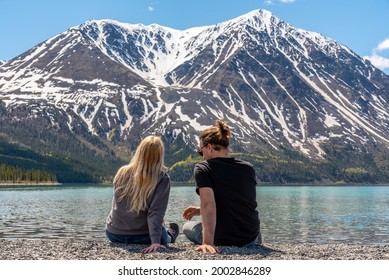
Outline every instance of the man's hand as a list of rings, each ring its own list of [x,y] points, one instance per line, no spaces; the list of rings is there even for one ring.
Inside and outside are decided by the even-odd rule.
[[[200,207],[196,206],[190,206],[186,208],[183,212],[183,217],[187,220],[191,220],[193,216],[199,216],[200,214]]]
[[[209,253],[214,254],[219,253],[218,249],[212,245],[204,244],[201,245],[195,249],[195,251],[204,253],[211,252]]]

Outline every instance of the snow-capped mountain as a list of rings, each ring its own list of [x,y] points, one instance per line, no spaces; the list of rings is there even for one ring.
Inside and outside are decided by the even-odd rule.
[[[264,10],[257,10],[240,17],[213,26],[199,27],[181,31],[157,25],[126,24],[111,20],[92,20],[63,32],[0,66],[0,108],[2,121],[18,122],[18,125],[33,124],[43,130],[71,133],[81,142],[96,145],[91,139],[99,139],[99,145],[107,145],[107,141],[116,145],[107,149],[130,145],[132,149],[143,136],[150,134],[163,135],[173,153],[184,148],[194,151],[198,145],[198,133],[218,119],[227,120],[235,134],[233,150],[252,152],[277,149],[281,146],[296,150],[312,159],[325,159],[323,144],[330,142],[346,142],[362,152],[378,146],[388,149],[389,143],[389,77],[346,47],[320,34],[295,28]],[[10,141],[15,141],[16,134],[4,131]]]

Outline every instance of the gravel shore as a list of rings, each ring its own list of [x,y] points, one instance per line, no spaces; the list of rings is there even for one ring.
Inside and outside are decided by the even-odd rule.
[[[220,253],[215,255],[199,253],[194,251],[195,245],[190,242],[178,242],[170,245],[162,251],[148,254],[141,254],[140,251],[146,246],[138,245],[116,245],[104,240],[93,241],[64,239],[0,239],[0,260],[139,260],[143,259],[150,260],[203,260],[207,259],[214,260],[255,260],[259,259],[272,260],[389,260],[389,245],[338,244],[314,244],[310,243],[298,244],[266,244],[249,248],[227,247],[219,247]]]

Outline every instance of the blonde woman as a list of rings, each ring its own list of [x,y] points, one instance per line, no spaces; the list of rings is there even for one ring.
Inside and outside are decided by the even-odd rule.
[[[154,136],[149,136],[142,140],[129,164],[120,168],[117,173],[113,181],[114,189],[114,193],[112,203],[112,207],[106,222],[106,234],[108,239],[112,242],[130,244],[152,244],[141,252],[146,253],[153,252],[161,248],[165,248],[163,244],[170,243],[174,243],[179,231],[177,224],[171,223],[169,229],[166,229],[163,224],[165,212],[167,208],[170,190],[170,178],[164,171],[164,146],[160,137]]]

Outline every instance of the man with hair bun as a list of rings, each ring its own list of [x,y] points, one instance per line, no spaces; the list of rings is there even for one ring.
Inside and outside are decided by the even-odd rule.
[[[184,224],[183,232],[188,239],[200,245],[195,250],[205,253],[209,252],[213,254],[218,253],[216,246],[250,246],[261,242],[260,231],[260,222],[256,208],[256,178],[253,166],[249,163],[229,156],[229,144],[231,137],[231,131],[225,122],[217,120],[215,125],[204,130],[199,136],[200,146],[198,151],[204,161],[195,165],[194,172],[196,184],[196,191],[200,196],[200,206],[188,206],[183,213],[183,217],[189,221]],[[192,217],[201,215],[201,222],[191,221]]]

